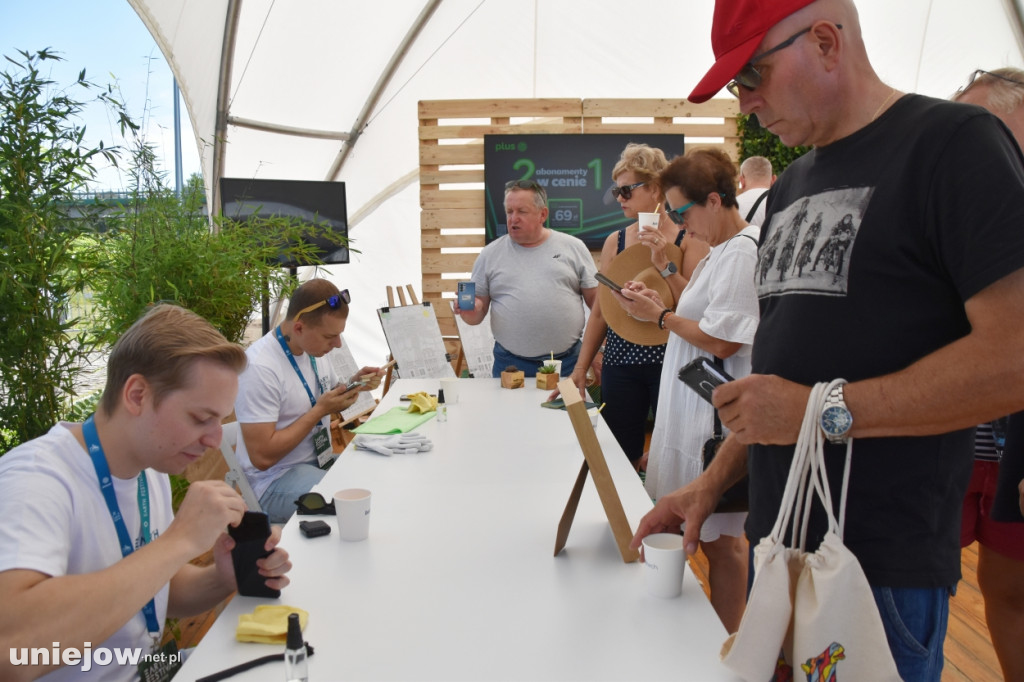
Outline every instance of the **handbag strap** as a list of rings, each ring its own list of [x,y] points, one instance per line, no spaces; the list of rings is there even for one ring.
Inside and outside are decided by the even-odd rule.
[[[752,206],[745,218],[745,222],[749,223],[754,216],[757,210],[760,205],[765,199],[768,193],[767,188],[758,198]]]
[[[838,379],[828,383],[820,383],[812,387],[782,499],[779,514],[770,536],[776,543],[793,520],[790,546],[802,548],[806,546],[806,537],[811,508],[815,494],[821,500],[827,516],[829,528],[842,538],[848,492],[849,476],[852,458],[852,439],[848,439],[844,467],[838,520],[833,511],[832,498],[825,467],[824,450],[824,436],[820,428],[820,415],[826,399],[833,387],[844,380]]]
[[[723,434],[722,430],[722,426],[717,408],[713,408],[713,436],[716,438],[721,438]],[[716,367],[724,372],[724,361],[717,356],[713,356],[714,358],[713,363]]]

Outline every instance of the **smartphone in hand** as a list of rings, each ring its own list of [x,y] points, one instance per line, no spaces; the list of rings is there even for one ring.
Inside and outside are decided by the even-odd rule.
[[[268,587],[265,582],[266,578],[259,574],[256,560],[268,556],[271,552],[263,549],[271,533],[268,517],[265,513],[246,511],[238,526],[228,526],[228,533],[236,543],[232,551],[232,561],[239,595],[247,596],[278,598],[281,594],[279,590]]]
[[[623,286],[615,282],[603,274],[599,272],[594,275],[599,282],[618,292],[623,288]]]
[[[470,311],[474,309],[475,305],[475,283],[471,281],[461,281],[457,283],[457,303],[459,310],[466,311]]]
[[[694,390],[710,404],[712,400],[712,393],[717,386],[735,380],[731,376],[706,357],[699,357],[679,370],[678,379]]]

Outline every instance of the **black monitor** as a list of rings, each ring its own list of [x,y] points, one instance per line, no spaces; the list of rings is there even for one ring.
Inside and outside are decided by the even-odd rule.
[[[252,217],[266,218],[277,217],[289,217],[330,232],[334,236],[347,238],[348,232],[345,182],[263,179],[220,178],[222,215],[232,220],[244,221]],[[304,238],[315,245],[324,264],[347,264],[350,260],[349,249],[321,234],[312,233]],[[290,262],[283,255],[279,257],[282,266],[294,268],[300,263]]]

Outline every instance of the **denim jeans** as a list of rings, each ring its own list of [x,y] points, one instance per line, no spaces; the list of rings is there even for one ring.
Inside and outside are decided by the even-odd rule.
[[[296,465],[290,468],[281,476],[273,481],[260,498],[260,504],[264,512],[268,514],[269,521],[274,524],[285,524],[297,509],[295,502],[299,496],[311,490],[323,477],[326,472],[315,465],[305,463]]]
[[[872,587],[872,592],[879,610],[891,651],[902,679],[906,682],[939,682],[944,662],[943,645],[948,623],[950,588],[900,588]]]
[[[544,355],[533,357],[516,356],[495,341],[494,348],[494,360],[492,368],[492,377],[499,378],[507,366],[513,365],[524,372],[525,377],[534,377],[538,368],[546,360],[550,359],[551,355]],[[554,354],[554,359],[561,360],[561,377],[568,377],[574,370],[582,342],[578,341],[564,352]]]

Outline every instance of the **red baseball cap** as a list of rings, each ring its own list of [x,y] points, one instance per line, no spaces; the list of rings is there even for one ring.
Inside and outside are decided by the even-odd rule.
[[[693,90],[688,98],[690,102],[701,103],[716,95],[741,69],[751,58],[766,33],[781,20],[816,0],[717,0],[714,12],[711,40],[716,62]]]

